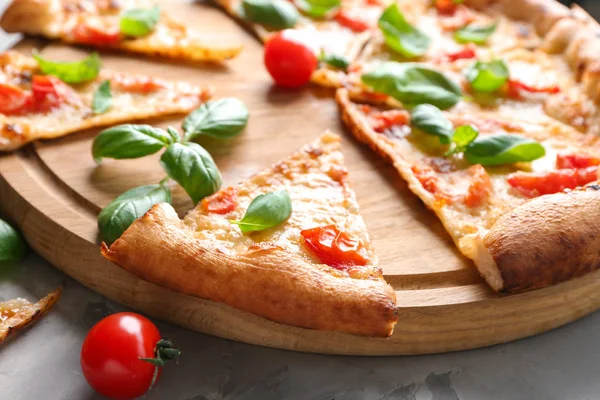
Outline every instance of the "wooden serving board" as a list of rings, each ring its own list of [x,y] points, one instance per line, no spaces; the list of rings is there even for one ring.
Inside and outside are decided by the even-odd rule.
[[[543,332],[582,317],[600,307],[600,272],[549,288],[511,296],[495,295],[480,279],[472,263],[458,253],[436,217],[412,194],[393,168],[351,138],[341,124],[332,91],[315,88],[291,91],[274,88],[262,64],[262,44],[218,10],[201,4],[169,3],[169,11],[215,40],[244,43],[245,49],[239,57],[223,65],[187,65],[114,54],[103,54],[105,67],[122,71],[151,74],[165,78],[213,84],[217,89],[215,98],[234,96],[246,102],[251,114],[249,126],[239,137],[226,141],[206,140],[201,143],[210,151],[223,174],[224,184],[234,184],[286,156],[328,128],[344,136],[343,149],[354,188],[387,280],[396,290],[399,308],[399,321],[394,335],[388,339],[376,339],[302,329],[275,323],[218,303],[183,295],[142,280],[100,257],[96,218],[101,208],[127,189],[144,184],[157,183],[164,175],[155,156],[134,160],[106,160],[98,167],[91,158],[91,143],[98,130],[87,131],[56,140],[37,143],[13,154],[0,156],[0,211],[20,227],[32,248],[61,270],[97,292],[142,312],[194,330],[253,344],[309,352],[363,355],[386,355],[432,353],[472,348],[505,342]],[[85,52],[53,43],[43,49],[43,54],[54,59],[80,58]],[[193,204],[182,190],[174,186],[174,205],[182,216]],[[180,125],[181,116],[173,119],[149,122],[159,126]],[[31,50],[31,41],[17,46],[26,51]]]

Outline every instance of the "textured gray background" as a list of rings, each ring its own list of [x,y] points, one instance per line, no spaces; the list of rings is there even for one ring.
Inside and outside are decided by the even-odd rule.
[[[484,349],[439,355],[404,357],[348,357],[305,354],[270,349],[237,343],[193,332],[155,321],[163,335],[177,342],[183,353],[178,364],[169,365],[164,371],[160,381],[146,399],[203,400],[269,400],[273,399],[304,400],[358,400],[367,399],[390,400],[567,400],[600,399],[600,350],[597,344],[600,333],[600,313],[595,313],[573,324],[536,337]],[[47,316],[0,348],[0,400],[83,399],[100,399],[85,382],[79,367],[79,351],[86,332],[102,317],[125,308],[94,293],[58,271],[34,254],[30,254],[21,264],[0,267],[0,301],[19,296],[35,300],[61,285],[65,288],[62,298]],[[0,47],[5,48],[10,44],[9,39],[0,34]],[[587,4],[600,9],[600,0],[591,0]],[[0,12],[8,2],[0,0]]]

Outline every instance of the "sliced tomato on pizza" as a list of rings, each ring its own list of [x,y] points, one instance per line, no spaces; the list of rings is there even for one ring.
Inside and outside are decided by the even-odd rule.
[[[53,39],[100,48],[107,48],[154,56],[197,61],[218,61],[235,57],[241,50],[241,46],[219,46],[207,43],[202,37],[171,17],[151,1],[138,0],[125,2],[102,0],[13,0],[0,21],[0,25],[5,31],[44,36]]]
[[[272,167],[235,186],[224,189],[205,199],[181,220],[171,206],[163,203],[156,205],[145,215],[136,221],[109,247],[103,243],[102,255],[141,278],[180,292],[223,303],[277,322],[307,328],[330,331],[338,331],[367,336],[386,337],[391,335],[396,322],[395,291],[385,281],[348,179],[340,148],[340,137],[327,132],[318,139]],[[292,204],[289,218],[275,226],[257,230],[252,226],[274,216],[280,208],[268,204],[258,207],[255,202],[265,194],[286,191]],[[252,211],[256,218],[251,221],[245,216]]]
[[[172,114],[189,112],[210,98],[212,92],[212,88],[204,88],[182,82],[171,82],[143,75],[126,74],[100,69],[99,62],[93,67],[82,65],[85,69],[91,69],[90,79],[77,83],[67,83],[56,76],[46,74],[42,71],[58,72],[51,67],[41,68],[40,63],[32,58],[15,51],[0,53],[0,151],[10,151],[18,148],[33,140],[54,138],[89,128],[133,120]],[[63,78],[69,80],[74,77],[70,73],[80,74],[82,69],[70,68]],[[104,97],[106,103],[99,108],[95,102],[96,97]],[[88,61],[95,62],[93,56]]]

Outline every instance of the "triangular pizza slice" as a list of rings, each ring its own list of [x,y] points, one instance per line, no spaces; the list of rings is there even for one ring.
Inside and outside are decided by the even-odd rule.
[[[61,293],[60,288],[33,304],[24,299],[20,298],[9,300],[4,302],[0,302],[0,344],[17,331],[36,321],[47,311],[48,311],[59,298]]]
[[[102,69],[95,78],[84,83],[68,84],[56,77],[44,74],[36,60],[15,51],[0,53],[0,151],[10,151],[18,148],[33,140],[54,138],[85,129],[134,120],[188,112],[194,109],[210,98],[212,91],[210,87],[200,87],[184,82],[171,82],[143,75],[124,74]],[[104,97],[109,93],[110,102],[99,108],[94,106],[94,98],[103,83],[105,87]]]
[[[386,337],[391,335],[397,319],[395,291],[385,281],[348,179],[337,134],[325,133],[319,139],[271,167],[236,186],[226,188],[205,199],[182,220],[168,203],[157,204],[134,223],[109,247],[103,244],[102,255],[141,278],[180,292],[223,303],[277,322],[307,328],[330,331],[340,331],[365,336]],[[282,224],[257,232],[243,233],[239,226],[231,222],[242,218],[253,200],[259,195],[286,189],[291,199],[292,215]]]
[[[45,36],[51,39],[58,39],[65,42],[103,48],[115,49],[147,55],[196,61],[216,61],[234,58],[242,49],[241,45],[219,47],[202,40],[199,35],[171,17],[151,1],[137,0],[116,1],[108,0],[14,0],[8,8],[0,21],[0,26],[6,31]]]

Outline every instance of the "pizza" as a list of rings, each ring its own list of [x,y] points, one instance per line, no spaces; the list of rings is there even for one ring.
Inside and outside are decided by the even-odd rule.
[[[61,293],[60,288],[33,304],[23,298],[18,298],[3,302],[0,302],[0,344],[7,339],[13,334],[19,330],[38,320],[41,316],[49,310],[59,298]]]
[[[180,292],[223,303],[277,322],[300,327],[330,331],[340,331],[364,336],[389,337],[397,320],[395,291],[385,281],[348,179],[337,134],[325,133],[320,138],[264,171],[237,185],[223,189],[204,199],[181,220],[169,203],[159,203],[137,220],[112,245],[102,244],[102,254],[108,259],[143,279]],[[260,231],[248,232],[232,221],[240,221],[260,196],[287,190],[291,203],[291,214],[283,223]]]
[[[42,36],[52,39],[56,39],[69,43],[118,50],[147,55],[195,61],[218,61],[233,58],[241,51],[241,46],[219,46],[210,44],[199,35],[171,17],[152,2],[141,0],[13,0],[0,21],[0,27],[6,31]]]
[[[200,87],[184,82],[170,82],[147,76],[120,73],[100,68],[99,62],[94,55],[82,62],[84,67],[91,75],[85,81],[69,84],[51,74],[44,74],[44,70],[55,74],[53,67],[62,67],[63,63],[54,63],[41,59],[37,60],[15,51],[0,52],[0,151],[9,151],[14,150],[34,140],[55,138],[80,130],[127,121],[165,115],[190,112],[211,97],[212,89],[208,87]],[[110,91],[110,107],[100,110],[93,108],[96,95],[102,85]],[[63,79],[72,80],[71,73],[76,73],[78,68],[69,68]]]
[[[413,13],[405,9],[405,17],[429,36],[429,47],[419,57],[403,58],[382,43],[381,32],[376,33],[356,61],[356,66],[348,75],[346,87],[338,89],[336,97],[344,123],[355,136],[393,164],[410,188],[440,219],[460,251],[473,260],[488,284],[496,291],[516,292],[549,286],[597,269],[600,265],[599,241],[600,235],[600,136],[598,118],[600,60],[598,54],[597,24],[579,9],[571,11],[557,3],[545,0],[456,2],[439,0],[435,2],[409,2]],[[483,38],[474,36],[464,45],[455,33],[472,24],[478,28],[494,26]],[[468,14],[465,25],[444,31],[447,21]]]

